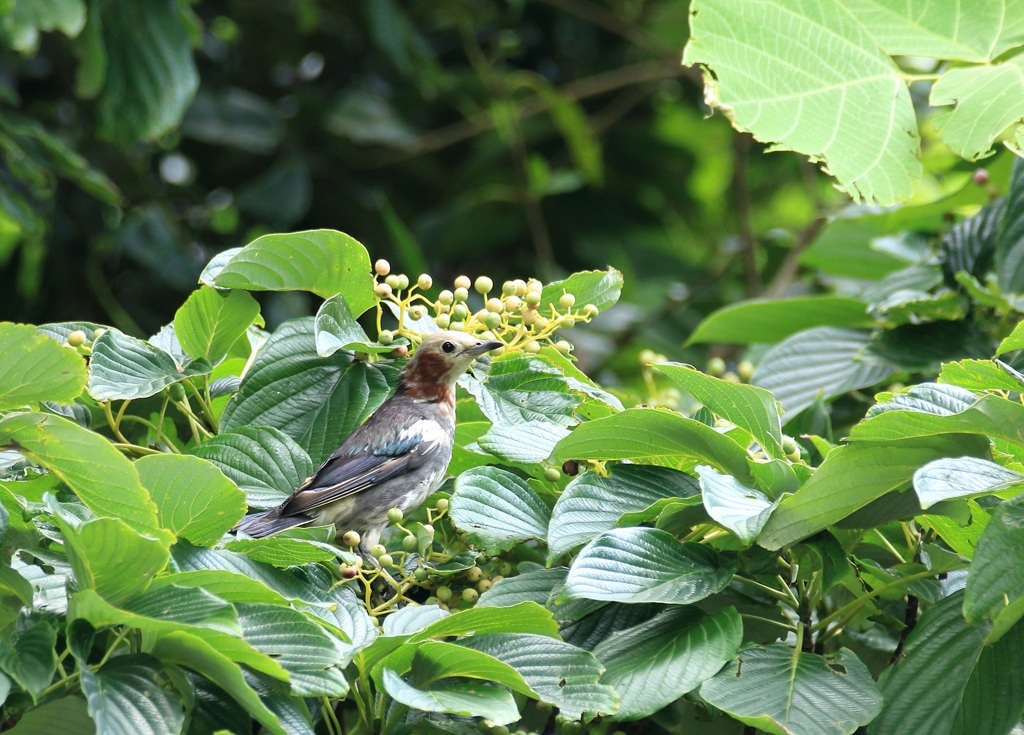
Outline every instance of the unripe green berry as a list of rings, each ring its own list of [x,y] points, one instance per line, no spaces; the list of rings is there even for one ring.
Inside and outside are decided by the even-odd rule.
[[[539,305],[541,300],[541,294],[537,292],[528,292],[523,298],[524,303],[525,303],[529,306],[534,307]]]
[[[456,302],[465,302],[468,298],[468,289],[460,287],[454,291],[454,297]]]
[[[384,259],[378,259],[375,263],[374,268],[375,272],[381,276],[385,276],[390,275],[391,267],[388,261]]]
[[[515,284],[511,281],[505,281],[502,285],[502,297],[507,296],[515,293]]]
[[[489,293],[493,288],[493,282],[489,277],[483,276],[479,276],[474,283],[474,288],[478,293],[483,294]]]
[[[521,308],[523,303],[521,298],[516,295],[510,295],[504,301],[504,307],[507,312],[516,312]]]
[[[742,360],[737,366],[736,372],[743,381],[746,382],[750,380],[755,370],[754,364],[748,360]]]
[[[501,314],[490,312],[486,314],[483,320],[485,326],[492,330],[497,329],[501,324]]]
[[[361,538],[359,533],[351,530],[344,533],[342,537],[342,543],[348,547],[354,547],[360,544]]]
[[[378,335],[378,343],[383,345],[387,345],[391,344],[394,340],[394,335],[392,331],[386,330],[382,330]]]
[[[575,318],[571,316],[568,316],[561,319],[560,324],[563,328],[570,329],[575,326]]]
[[[459,303],[453,306],[451,310],[451,318],[454,320],[465,320],[468,316],[468,310],[464,304]]]
[[[433,536],[435,532],[434,528],[431,524],[427,523],[428,524],[422,524],[422,528],[428,535]]]
[[[87,340],[87,336],[83,330],[74,330],[67,335],[67,343],[72,347],[78,347],[84,344]]]
[[[531,278],[526,281],[527,290],[540,292],[543,288],[543,283],[539,279]]]
[[[447,290],[442,290],[438,296],[439,303],[446,305],[451,305],[454,300],[454,295],[452,291],[445,289]]]
[[[403,537],[402,545],[404,550],[408,552],[416,551],[418,547],[418,540],[415,536],[407,535]]]
[[[657,362],[658,354],[650,349],[642,349],[638,356],[639,362],[644,365],[648,365]]]
[[[724,381],[735,384],[739,384],[742,382],[739,376],[735,372],[729,371],[721,376]]]
[[[519,296],[523,296],[528,291],[526,282],[521,279],[515,279],[513,283],[515,287],[515,294]]]
[[[707,362],[706,370],[707,374],[714,376],[721,376],[726,372],[727,366],[725,362],[721,357],[713,356]]]
[[[385,279],[385,283],[389,286],[394,290],[400,290],[400,285],[401,281],[398,275],[390,275]]]
[[[510,731],[508,727],[504,726],[497,726],[491,729],[492,735],[509,735]]]
[[[493,584],[496,584],[501,581],[505,578],[503,575],[498,574],[491,577],[489,581]]]
[[[107,329],[103,327],[99,327],[93,331],[93,339],[95,340],[97,339],[107,332]]]
[[[439,314],[434,320],[437,326],[442,329],[448,329],[452,320],[448,314]]]
[[[500,575],[505,576],[509,575],[513,571],[513,567],[511,563],[506,561],[502,561],[498,566],[498,571]]]
[[[418,568],[414,571],[413,575],[416,580],[420,582],[426,581],[428,579],[429,575],[426,569]]]
[[[439,605],[440,603],[439,599],[435,596],[431,596],[426,599],[423,604],[426,605]]]
[[[426,315],[426,310],[424,306],[420,304],[416,304],[410,308],[409,313],[412,319],[417,320],[421,319]]]
[[[567,355],[571,353],[572,349],[572,344],[567,341],[563,340],[558,342],[554,345],[556,349],[562,354]]]
[[[499,313],[504,310],[504,303],[501,299],[495,298],[491,298],[486,301],[485,306],[486,310],[489,312]]]
[[[454,284],[457,289],[459,288],[468,290],[472,285],[471,281],[468,276],[460,275],[455,279]]]
[[[522,323],[528,326],[533,325],[538,321],[539,315],[536,309],[528,308],[522,311]]]
[[[476,585],[477,592],[483,593],[490,589],[493,585],[492,580],[484,578],[480,580]]]
[[[388,510],[387,515],[388,521],[391,523],[398,523],[402,521],[404,517],[404,515],[401,509],[397,507],[395,507]]]
[[[176,403],[180,403],[186,401],[186,395],[184,387],[182,386],[180,382],[174,382],[168,388],[168,395],[171,400]]]
[[[408,288],[410,282],[408,276],[404,274],[399,274],[398,277],[399,284],[397,288],[400,290],[404,290]]]
[[[391,554],[386,553],[381,556],[377,559],[382,567],[390,567],[394,566],[394,560]]]
[[[451,321],[449,328],[454,331],[465,331],[465,323],[463,320]]]
[[[575,304],[575,296],[570,293],[565,293],[559,298],[559,303],[563,308],[568,309],[572,308]]]
[[[447,510],[449,506],[449,500],[446,498],[441,498],[436,502],[435,506],[438,511],[443,512]]]
[[[540,352],[541,346],[539,342],[535,340],[532,340],[523,345],[524,351],[531,354],[536,354]]]
[[[381,558],[383,555],[387,554],[387,548],[381,544],[376,544],[371,547],[370,552],[371,556],[377,559]]]
[[[419,276],[417,280],[417,285],[419,289],[426,290],[432,288],[432,277],[428,274],[424,273]]]
[[[379,283],[374,287],[374,291],[375,295],[382,299],[391,296],[393,292],[391,286],[386,283]]]
[[[599,315],[600,311],[596,305],[592,304],[585,305],[583,310],[584,316],[589,318],[593,318]]]
[[[535,322],[535,326],[537,330],[543,330],[547,328],[549,321],[546,317],[538,315]]]
[[[438,302],[434,304],[434,306],[437,314],[450,314],[451,306],[446,304],[442,304]]]
[[[550,713],[554,706],[550,703],[542,701],[537,701],[535,705],[536,710],[541,713]]]
[[[479,593],[475,589],[471,588],[465,588],[462,593],[462,598],[463,602],[468,603],[473,603],[479,598]]]
[[[447,585],[439,586],[435,592],[436,596],[440,602],[445,603],[451,600],[452,594],[452,590]]]
[[[545,479],[551,482],[556,482],[561,479],[561,472],[557,468],[549,467],[544,470],[544,475]]]
[[[465,575],[468,582],[475,583],[479,581],[483,578],[483,571],[479,566],[474,566],[466,570]]]

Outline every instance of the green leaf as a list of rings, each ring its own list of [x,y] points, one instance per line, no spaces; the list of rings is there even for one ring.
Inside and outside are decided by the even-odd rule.
[[[448,678],[467,678],[496,683],[531,697],[537,696],[520,675],[513,667],[491,655],[448,642],[428,641],[420,644],[401,647],[385,659],[383,671],[388,669],[401,676],[411,671],[411,683],[418,688],[423,688]]]
[[[161,666],[159,661],[147,654],[131,654],[111,659],[95,673],[85,666],[81,671],[81,687],[88,700],[88,710],[99,732],[112,735],[161,735],[180,732],[186,718],[181,700],[171,691],[160,686]]]
[[[198,636],[216,632],[240,639],[242,630],[234,609],[230,604],[204,589],[180,587],[169,585],[161,588],[153,588],[123,603],[118,608],[104,600],[94,590],[81,590],[75,593],[69,606],[68,619],[87,621],[96,628],[112,625],[124,625],[155,636],[189,629]]]
[[[761,531],[778,502],[773,502],[760,491],[743,485],[730,476],[715,472],[713,468],[700,465],[697,469],[700,479],[700,484],[704,506],[711,518],[734,534],[747,546],[751,545]]]
[[[538,422],[546,422],[562,426],[570,426],[578,422],[573,416],[582,399],[562,371],[544,358],[524,353],[510,353],[510,355],[493,358],[486,382],[469,379],[461,382],[476,400],[485,416],[497,427]]]
[[[93,342],[88,386],[89,394],[98,401],[142,398],[154,395],[169,385],[193,376],[207,374],[212,370],[211,364],[201,357],[180,367],[171,355],[148,343],[126,335],[115,329],[111,328]]]
[[[562,587],[569,570],[563,566],[550,569],[537,569],[501,579],[480,596],[475,607],[508,607],[526,601],[531,601],[551,609],[553,593]]]
[[[968,623],[976,623],[986,618],[992,621],[992,630],[985,643],[991,643],[1000,638],[1024,616],[1024,494],[999,505],[978,541],[967,581],[963,612]]]
[[[514,463],[533,464],[540,463],[549,458],[559,442],[570,434],[569,429],[563,426],[545,421],[530,421],[511,425],[494,425],[484,434],[478,438],[477,443],[480,448],[500,459]]]
[[[1001,341],[997,349],[996,354],[1002,354],[1017,350],[1024,349],[1024,321],[1021,321],[1008,336]]]
[[[151,531],[158,528],[156,507],[141,484],[134,466],[104,438],[63,417],[37,413],[11,414],[0,420],[0,445],[15,444],[27,458],[47,469],[69,486],[89,509],[98,515],[119,518],[131,527],[143,531]]]
[[[193,358],[204,358],[214,365],[224,359],[233,344],[242,336],[260,313],[259,304],[251,295],[243,291],[223,291],[203,285],[199,290],[193,292],[185,303],[175,314],[174,331],[184,351]]]
[[[630,464],[619,464],[612,467],[610,475],[606,477],[594,472],[586,472],[574,478],[559,497],[552,511],[547,537],[551,557],[555,558],[591,540],[600,534],[613,528],[625,513],[644,510],[662,498],[692,496],[700,492],[696,481],[684,473],[665,468]]]
[[[102,46],[89,52],[102,54],[106,75],[98,101],[99,133],[104,138],[124,142],[155,139],[179,123],[198,86],[199,79],[192,55],[191,42],[178,5],[160,0],[140,0],[126,7],[116,0],[100,0],[90,16],[90,26],[97,22],[102,36]]]
[[[39,621],[26,628],[12,632],[9,642],[0,643],[0,668],[32,697],[33,702],[37,701],[39,696],[52,682],[57,666],[55,650],[58,632],[49,622]]]
[[[892,367],[867,353],[866,349],[871,341],[871,334],[865,331],[827,327],[820,327],[800,332],[786,339],[765,354],[758,366],[752,382],[772,393],[785,409],[783,424],[812,404],[819,394],[831,398],[856,389],[868,387],[880,382],[893,372]]]
[[[984,453],[987,442],[970,438],[952,435],[917,438],[894,441],[859,441],[833,450],[807,482],[794,494],[783,499],[772,514],[758,538],[758,545],[774,550],[817,533],[888,493],[906,488],[916,470],[930,461],[943,457]]]
[[[191,546],[187,541],[179,541],[172,549],[172,557],[174,565],[180,572],[207,571],[220,571],[247,578],[261,583],[272,591],[289,600],[297,600],[316,604],[322,595],[312,585],[306,584],[294,575],[266,564],[257,562],[240,553]]]
[[[729,305],[712,313],[701,322],[688,340],[687,344],[712,343],[735,343],[742,344],[778,342],[798,332],[815,327],[870,327],[875,322],[867,313],[867,303],[856,299],[833,296],[800,296],[776,300],[754,300]]]
[[[467,717],[484,717],[498,725],[504,725],[520,720],[520,715],[512,695],[505,689],[481,682],[459,682],[436,685],[426,690],[416,688],[404,681],[400,676],[389,669],[385,669],[383,675],[384,688],[393,699],[409,707],[428,712],[442,712]]]
[[[134,463],[143,485],[148,489],[157,508],[160,526],[198,546],[212,546],[241,519],[245,512],[245,496],[215,465],[198,457],[168,454],[162,454],[143,457]]]
[[[38,48],[40,32],[58,30],[71,39],[81,32],[86,20],[86,7],[83,0],[14,0],[6,6],[4,15],[0,20],[0,29],[10,47],[25,55],[34,55]]]
[[[932,390],[927,386],[915,386],[906,399],[896,396],[887,404],[880,404],[873,408],[878,411],[853,427],[850,434],[851,441],[923,437],[955,432],[980,435],[1000,439],[1024,446],[1024,405],[998,395],[989,395],[975,401],[973,394],[948,386],[933,384]],[[929,397],[924,400],[914,400],[927,393]],[[891,410],[883,409],[891,403]]]
[[[903,657],[880,676],[879,685],[885,702],[881,712],[868,729],[869,735],[902,735],[913,732],[934,735],[968,735],[972,733],[1007,733],[1020,718],[1020,704],[1024,699],[1024,626],[1016,625],[997,646],[984,646],[984,640],[988,632],[988,626],[969,626],[961,616],[962,592],[957,592],[926,609],[907,639]]]
[[[52,401],[58,403],[70,403],[84,391],[86,379],[85,361],[72,349],[65,348],[41,334],[32,326],[0,322],[0,410],[9,410],[44,401]]]
[[[391,352],[396,346],[408,343],[403,338],[387,345],[373,343],[353,316],[344,295],[340,293],[326,300],[319,308],[314,320],[317,351],[320,357],[328,357],[339,350],[356,351],[364,353],[379,354]]]
[[[995,243],[995,268],[999,289],[1004,293],[1019,293],[1024,291],[1024,162],[1018,156],[1014,161],[1010,186],[1005,199],[1006,205]],[[1018,128],[1017,141],[1024,140],[1024,129]]]
[[[620,693],[621,703],[615,720],[635,720],[651,715],[696,688],[705,680],[716,674],[736,653],[742,640],[743,626],[739,615],[732,606],[709,616],[692,607],[678,607],[665,610],[648,620],[628,628],[616,630],[594,648],[594,654],[607,669],[604,680]]]
[[[315,471],[314,465],[309,456],[295,440],[280,430],[265,426],[239,426],[233,429],[226,430],[209,440],[190,449],[191,453],[214,464],[237,486],[244,491],[249,508],[262,509],[278,506]]]
[[[733,574],[734,569],[722,565],[713,550],[700,544],[679,542],[668,532],[647,528],[624,528],[606,532],[583,548],[571,566],[560,600],[578,598],[633,603],[656,602],[679,605],[691,604],[725,588]]]
[[[449,615],[428,625],[411,636],[410,641],[417,642],[430,639],[472,634],[479,635],[498,633],[526,633],[552,637],[558,634],[558,624],[552,619],[550,611],[539,605],[531,602],[525,602],[511,607],[497,608],[472,608]]]
[[[666,375],[684,391],[719,417],[727,419],[750,434],[770,456],[780,457],[785,454],[781,447],[782,433],[778,402],[767,390],[750,385],[736,384],[704,374],[692,367],[674,363],[655,364],[656,369]]]
[[[868,724],[878,713],[883,701],[868,670],[852,651],[843,648],[834,655],[824,656],[801,652],[783,644],[772,644],[764,646],[747,646],[716,676],[704,682],[700,690],[701,697],[745,724],[775,735],[850,735],[860,726]],[[909,727],[901,732],[933,732]]]
[[[334,560],[338,554],[338,550],[327,544],[313,542],[299,539],[278,536],[258,539],[239,539],[226,544],[225,549],[242,553],[257,561],[284,568],[303,564]]]
[[[887,205],[909,196],[921,171],[917,125],[909,91],[900,70],[860,23],[850,22],[839,0],[796,5],[777,0],[750,7],[740,2],[713,2],[702,0],[691,7],[691,37],[684,51],[684,64],[704,64],[710,71],[705,80],[715,105],[727,111],[734,126],[779,149],[794,150],[821,162],[838,181],[839,188],[855,198]],[[794,54],[793,38],[815,39],[814,43],[800,44]]]
[[[508,549],[529,539],[544,540],[547,533],[550,511],[538,495],[523,480],[509,472],[498,468],[480,467],[463,472],[456,480],[450,511],[453,524],[459,529],[468,532],[475,546],[479,545],[490,553]]]
[[[559,300],[565,292],[575,295],[577,305],[581,307],[591,303],[602,311],[614,305],[619,299],[623,283],[622,273],[610,267],[605,271],[585,271],[575,273],[563,280],[552,282],[543,287],[539,309],[546,314],[552,306],[564,311],[559,305]]]
[[[56,517],[61,528],[65,549],[79,589],[94,590],[105,599],[116,605],[146,589],[154,577],[167,566],[169,559],[169,547],[171,538],[163,534],[157,537],[135,531],[121,520],[112,518],[99,518],[74,526],[64,514],[57,513]]]
[[[966,389],[976,391],[993,390],[1024,391],[1024,376],[1002,361],[996,360],[963,360],[958,362],[944,363],[938,379],[938,383],[954,384]]]
[[[943,142],[962,158],[973,160],[990,155],[995,140],[1015,127],[1024,114],[1024,104],[1020,103],[1024,95],[1024,56],[1018,55],[999,63],[948,69],[932,86],[928,104],[934,107],[953,106],[952,109],[940,111],[933,115],[932,120]],[[993,104],[994,95],[1000,95],[1005,100],[1005,104]]]
[[[160,638],[151,652],[164,663],[178,664],[197,672],[223,689],[256,720],[273,735],[289,735],[278,719],[263,703],[260,698],[247,684],[238,665],[217,650],[214,646],[195,636],[184,632],[174,632]]]
[[[352,314],[358,316],[375,304],[369,256],[364,246],[346,234],[332,230],[310,230],[296,233],[264,235],[251,242],[234,255],[215,277],[216,286],[261,291],[282,291],[301,290],[311,292],[326,299],[338,294],[343,295]]]
[[[691,471],[698,464],[708,464],[745,482],[753,481],[748,467],[746,450],[735,441],[701,422],[667,410],[644,408],[632,408],[620,413],[586,422],[575,428],[572,434],[560,442],[556,449],[556,457],[560,460],[629,460],[635,463],[650,464]]]
[[[563,716],[578,720],[584,714],[612,714],[618,709],[618,697],[614,688],[600,681],[604,668],[594,654],[559,640],[531,634],[496,634],[470,637],[460,642],[461,646],[485,653],[507,664],[520,674],[528,686],[542,700],[555,705]]]
[[[918,496],[922,508],[926,509],[937,503],[947,500],[992,494],[1012,489],[1024,483],[1024,475],[996,464],[988,460],[972,457],[938,459],[916,470],[913,476],[914,489]]]
[[[390,391],[385,373],[378,367],[339,352],[324,360],[317,356],[312,317],[290,320],[278,328],[258,353],[234,397],[225,409],[221,422],[222,430],[229,431],[250,425],[276,427],[306,448],[315,463],[324,461],[358,425],[386,399]]]
[[[95,727],[88,715],[86,703],[83,698],[75,696],[67,696],[28,710],[10,731],[11,735],[95,735]]]
[[[284,605],[288,603],[287,599],[258,580],[225,570],[212,570],[208,569],[166,573],[157,578],[150,587],[151,591],[172,585],[187,588],[201,588],[209,593],[229,602],[261,602]]]

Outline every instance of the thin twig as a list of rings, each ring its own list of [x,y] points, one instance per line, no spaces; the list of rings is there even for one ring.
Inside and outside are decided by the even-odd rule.
[[[762,296],[768,299],[777,298],[782,295],[795,279],[800,267],[799,259],[810,246],[824,227],[827,221],[825,215],[820,215],[801,231],[795,243],[780,266],[773,279],[763,291]]]

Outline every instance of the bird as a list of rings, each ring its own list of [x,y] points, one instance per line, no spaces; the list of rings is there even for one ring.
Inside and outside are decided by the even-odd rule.
[[[340,532],[354,531],[360,534],[359,549],[366,556],[388,524],[387,511],[397,507],[405,513],[417,508],[444,480],[452,454],[455,425],[455,384],[476,358],[504,345],[500,341],[482,340],[468,333],[443,330],[426,336],[402,370],[396,390],[369,418],[346,438],[339,448],[277,508],[245,516],[234,529],[256,539],[298,526],[334,524]]]

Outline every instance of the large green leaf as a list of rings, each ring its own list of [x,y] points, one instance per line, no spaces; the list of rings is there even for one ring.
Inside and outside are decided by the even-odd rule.
[[[1024,615],[1024,494],[1000,504],[981,536],[976,549],[967,582],[963,613],[968,622],[976,623],[986,618],[991,619],[993,629],[988,638],[988,644],[999,638]]]
[[[148,343],[126,335],[115,329],[110,329],[93,342],[88,388],[90,394],[95,400],[136,399],[154,395],[173,383],[195,376],[209,373],[213,366],[202,357],[180,367],[170,354]]]
[[[1001,341],[996,352],[997,355],[1003,354],[1007,352],[1024,349],[1024,321],[1021,321],[1008,336]]]
[[[228,431],[251,425],[276,427],[306,448],[315,463],[324,461],[361,422],[386,399],[390,389],[385,373],[378,367],[339,352],[324,360],[317,355],[312,317],[290,320],[278,328],[259,352],[232,400],[225,409],[221,423],[222,429]]]
[[[272,536],[265,538],[239,538],[224,545],[226,549],[243,553],[251,559],[283,568],[316,562],[333,561],[340,551],[330,544],[280,536]]]
[[[678,607],[666,610],[648,620],[628,628],[614,631],[594,648],[594,654],[607,669],[604,680],[620,693],[621,703],[616,719],[633,720],[651,715],[697,687],[705,680],[716,674],[736,654],[742,639],[742,622],[735,608],[730,607],[709,616],[692,607]]]
[[[735,478],[715,472],[713,468],[699,465],[700,486],[704,506],[711,518],[734,534],[746,545],[752,544],[764,526],[779,501],[773,502],[759,490],[742,485]]]
[[[778,401],[767,391],[752,385],[736,384],[704,374],[692,367],[671,363],[662,363],[655,367],[716,415],[730,421],[750,434],[770,456],[783,457],[781,421]]]
[[[877,404],[878,412],[855,425],[850,433],[851,441],[915,438],[955,432],[998,438],[1024,447],[1024,405],[997,395],[987,395],[975,402],[973,394],[959,389],[960,397],[955,394],[956,386],[936,385],[943,390],[939,397],[940,403],[918,401],[902,404],[900,395],[887,404]],[[935,396],[939,391],[931,390],[930,395]],[[914,386],[918,391],[926,386]],[[882,410],[891,405],[892,410]]]
[[[419,689],[408,683],[390,669],[385,669],[383,675],[384,688],[396,701],[413,708],[428,712],[441,712],[466,717],[483,717],[499,726],[519,720],[520,715],[512,695],[507,690],[488,683],[468,682],[439,683],[425,689]]]
[[[162,735],[179,732],[184,724],[185,714],[181,700],[170,690],[159,686],[162,667],[158,660],[147,654],[132,654],[113,658],[96,672],[84,666],[81,672],[81,687],[88,700],[88,711],[100,733],[114,735]]]
[[[84,389],[86,378],[85,362],[74,350],[65,348],[39,333],[35,327],[2,322],[0,326],[0,410],[8,410],[45,401],[68,403],[78,397]]]
[[[0,668],[30,695],[34,702],[53,680],[57,664],[54,648],[57,640],[57,631],[49,622],[38,621],[23,629],[12,633],[8,642],[0,642]]]
[[[797,332],[819,326],[848,327],[869,327],[875,322],[867,313],[867,304],[861,300],[834,296],[800,296],[786,299],[747,301],[729,305],[712,313],[701,322],[688,340],[688,344],[705,343],[776,343]]]
[[[243,291],[223,291],[205,285],[190,295],[186,302],[175,312],[174,331],[184,351],[193,358],[204,358],[213,363],[219,363],[238,339],[243,336],[248,328],[259,315],[260,309],[258,302],[249,294]]]
[[[708,464],[745,482],[753,480],[748,467],[746,450],[735,441],[701,422],[667,410],[643,408],[634,408],[606,417],[586,422],[575,428],[572,434],[557,445],[556,456],[561,460],[629,460],[636,463],[657,465],[690,471],[698,464]]]
[[[694,496],[699,492],[696,481],[687,474],[666,468],[631,464],[619,464],[612,467],[608,477],[592,471],[583,473],[572,480],[559,497],[552,511],[547,537],[551,557],[557,557],[591,540],[603,532],[613,529],[624,513],[644,510],[662,498]]]
[[[751,6],[739,0],[713,2],[702,0],[691,6],[691,36],[684,53],[684,64],[703,64],[711,70],[706,80],[713,103],[727,111],[734,126],[780,148],[794,150],[822,162],[842,190],[857,198],[889,205],[909,195],[922,167],[916,157],[919,141],[913,105],[901,71],[860,23],[851,21],[839,0],[772,0]]]
[[[762,359],[753,377],[755,384],[770,391],[785,409],[783,423],[812,404],[820,394],[828,399],[852,390],[871,386],[881,381],[893,372],[893,368],[866,352],[872,335],[866,331],[828,327],[819,327],[794,334],[770,350]]]
[[[513,667],[540,699],[555,705],[563,716],[576,719],[585,714],[610,714],[618,710],[618,697],[613,687],[599,681],[604,669],[594,654],[559,640],[532,634],[497,634],[482,636],[473,636],[460,641],[461,645],[487,654]]]
[[[988,460],[972,457],[960,457],[939,459],[931,462],[917,470],[913,476],[913,484],[922,508],[926,509],[937,503],[957,498],[966,498],[1002,492],[1024,485],[1024,474],[1003,467]]]
[[[529,464],[539,463],[549,458],[557,444],[569,434],[569,429],[559,424],[539,420],[513,424],[494,425],[477,439],[478,446],[485,451],[507,462]]]
[[[467,378],[462,383],[475,398],[485,416],[498,426],[538,422],[546,422],[564,426],[575,425],[574,411],[583,398],[572,386],[564,373],[541,356],[519,353],[511,353],[493,359],[486,383]]]
[[[938,383],[947,383],[957,385],[967,389],[976,391],[995,390],[1019,391],[1024,389],[1024,380],[1020,373],[1002,361],[996,360],[961,360],[963,361],[944,363],[938,379]]]
[[[369,256],[364,246],[346,234],[332,230],[310,230],[296,233],[264,235],[251,242],[234,255],[215,276],[215,282],[220,287],[262,291],[266,290],[277,291],[303,290],[311,292],[326,299],[342,293],[351,312],[356,317],[375,304]]]
[[[106,72],[98,100],[99,132],[103,137],[118,141],[152,140],[175,127],[180,121],[198,86],[198,76],[192,54],[192,44],[178,5],[160,0],[139,0],[126,6],[116,0],[101,0],[91,7],[84,46],[86,57],[80,75],[91,69],[101,68]],[[83,91],[83,80],[80,76],[79,91]]]
[[[157,508],[159,525],[197,546],[212,546],[241,519],[245,512],[245,496],[215,465],[198,457],[169,454],[160,454],[140,458],[135,464],[143,486],[148,489]]]
[[[517,476],[505,470],[489,467],[481,467],[466,471],[457,478],[450,508],[452,521],[457,528],[470,534],[473,543],[490,552],[504,550],[530,539],[544,540],[547,533],[550,511],[536,492]]]
[[[208,441],[191,448],[191,453],[214,464],[245,493],[248,505],[252,508],[261,509],[275,507],[282,502],[312,474],[315,468],[308,454],[295,440],[280,430],[266,426],[239,426],[219,434]]]
[[[326,300],[319,308],[315,317],[315,337],[318,354],[322,357],[328,357],[339,350],[353,350],[365,353],[389,353],[399,345],[408,343],[403,339],[397,340],[387,345],[374,344],[353,316],[344,295],[340,293]]]
[[[22,454],[47,469],[67,484],[93,513],[120,519],[133,528],[144,531],[158,528],[156,507],[141,484],[134,466],[104,438],[63,417],[38,413],[11,414],[0,421],[0,445],[16,445]]]
[[[28,56],[34,55],[38,47],[40,32],[58,30],[70,38],[75,38],[81,31],[86,21],[86,6],[83,0],[14,0],[5,6],[4,16],[0,20],[0,31],[4,37],[4,41],[17,51]]]
[[[842,649],[834,655],[824,656],[802,652],[783,644],[772,644],[765,646],[747,646],[716,676],[704,682],[699,692],[703,698],[745,724],[775,735],[848,735],[877,716],[883,700],[868,670],[852,651]],[[908,727],[903,733],[933,731]]]
[[[207,632],[220,633],[240,639],[242,632],[236,613],[232,605],[203,589],[169,586],[153,588],[115,607],[92,590],[81,590],[75,593],[69,606],[68,618],[72,620],[85,620],[97,628],[112,625],[125,625],[148,634],[157,635],[189,630],[201,635]]]
[[[535,693],[516,669],[494,656],[448,642],[427,641],[416,645],[403,646],[397,649],[385,659],[380,677],[383,682],[383,672],[387,670],[400,675],[411,674],[410,683],[419,688],[424,688],[443,680],[453,678],[473,679],[499,684],[519,693],[534,697]]]
[[[833,450],[807,482],[794,494],[783,499],[767,522],[758,538],[758,544],[773,550],[810,536],[845,518],[864,506],[890,492],[907,488],[916,469],[937,458],[984,453],[987,442],[975,437],[937,435],[933,436],[890,441],[858,441]]]
[[[507,607],[526,601],[530,601],[551,608],[552,598],[555,592],[561,589],[568,572],[567,567],[558,567],[550,569],[540,568],[501,579],[481,595],[475,607]]]
[[[998,286],[1005,293],[1019,293],[1024,291],[1024,159],[1017,157],[1014,161],[1010,186],[1005,199],[1006,207],[995,242],[995,266]],[[1018,143],[1024,140],[1024,129],[1018,127]],[[1018,69],[1024,68],[1018,64]]]
[[[693,603],[723,589],[732,577],[733,569],[723,564],[709,547],[693,543],[681,543],[665,531],[646,528],[624,528],[606,532],[591,542],[581,550],[571,566],[561,598],[566,599],[577,598],[635,603],[654,602],[682,605]]]
[[[190,545],[187,541],[179,541],[172,549],[172,557],[174,565],[180,572],[219,571],[257,581],[274,592],[288,600],[299,600],[311,604],[319,603],[322,593],[292,574],[267,564],[254,561],[244,554],[216,549],[207,549]]]
[[[29,709],[9,732],[13,735],[95,735],[95,725],[89,717],[85,700],[77,696],[67,696],[59,699],[50,701],[36,708]]]
[[[551,306],[564,310],[558,303],[563,293],[574,294],[578,308],[591,303],[602,311],[612,306],[618,301],[623,283],[622,273],[610,267],[605,271],[586,271],[574,273],[566,279],[549,283],[542,290],[540,309],[545,315]]]
[[[932,735],[970,735],[974,733],[1007,733],[1018,721],[1024,696],[1024,626],[1018,624],[995,646],[984,646],[984,640],[989,631],[986,625],[970,626],[964,620],[960,610],[965,595],[959,591],[925,610],[908,638],[901,659],[882,674],[879,683],[885,701],[881,712],[868,729],[869,735],[903,735],[907,733],[928,733]]]

